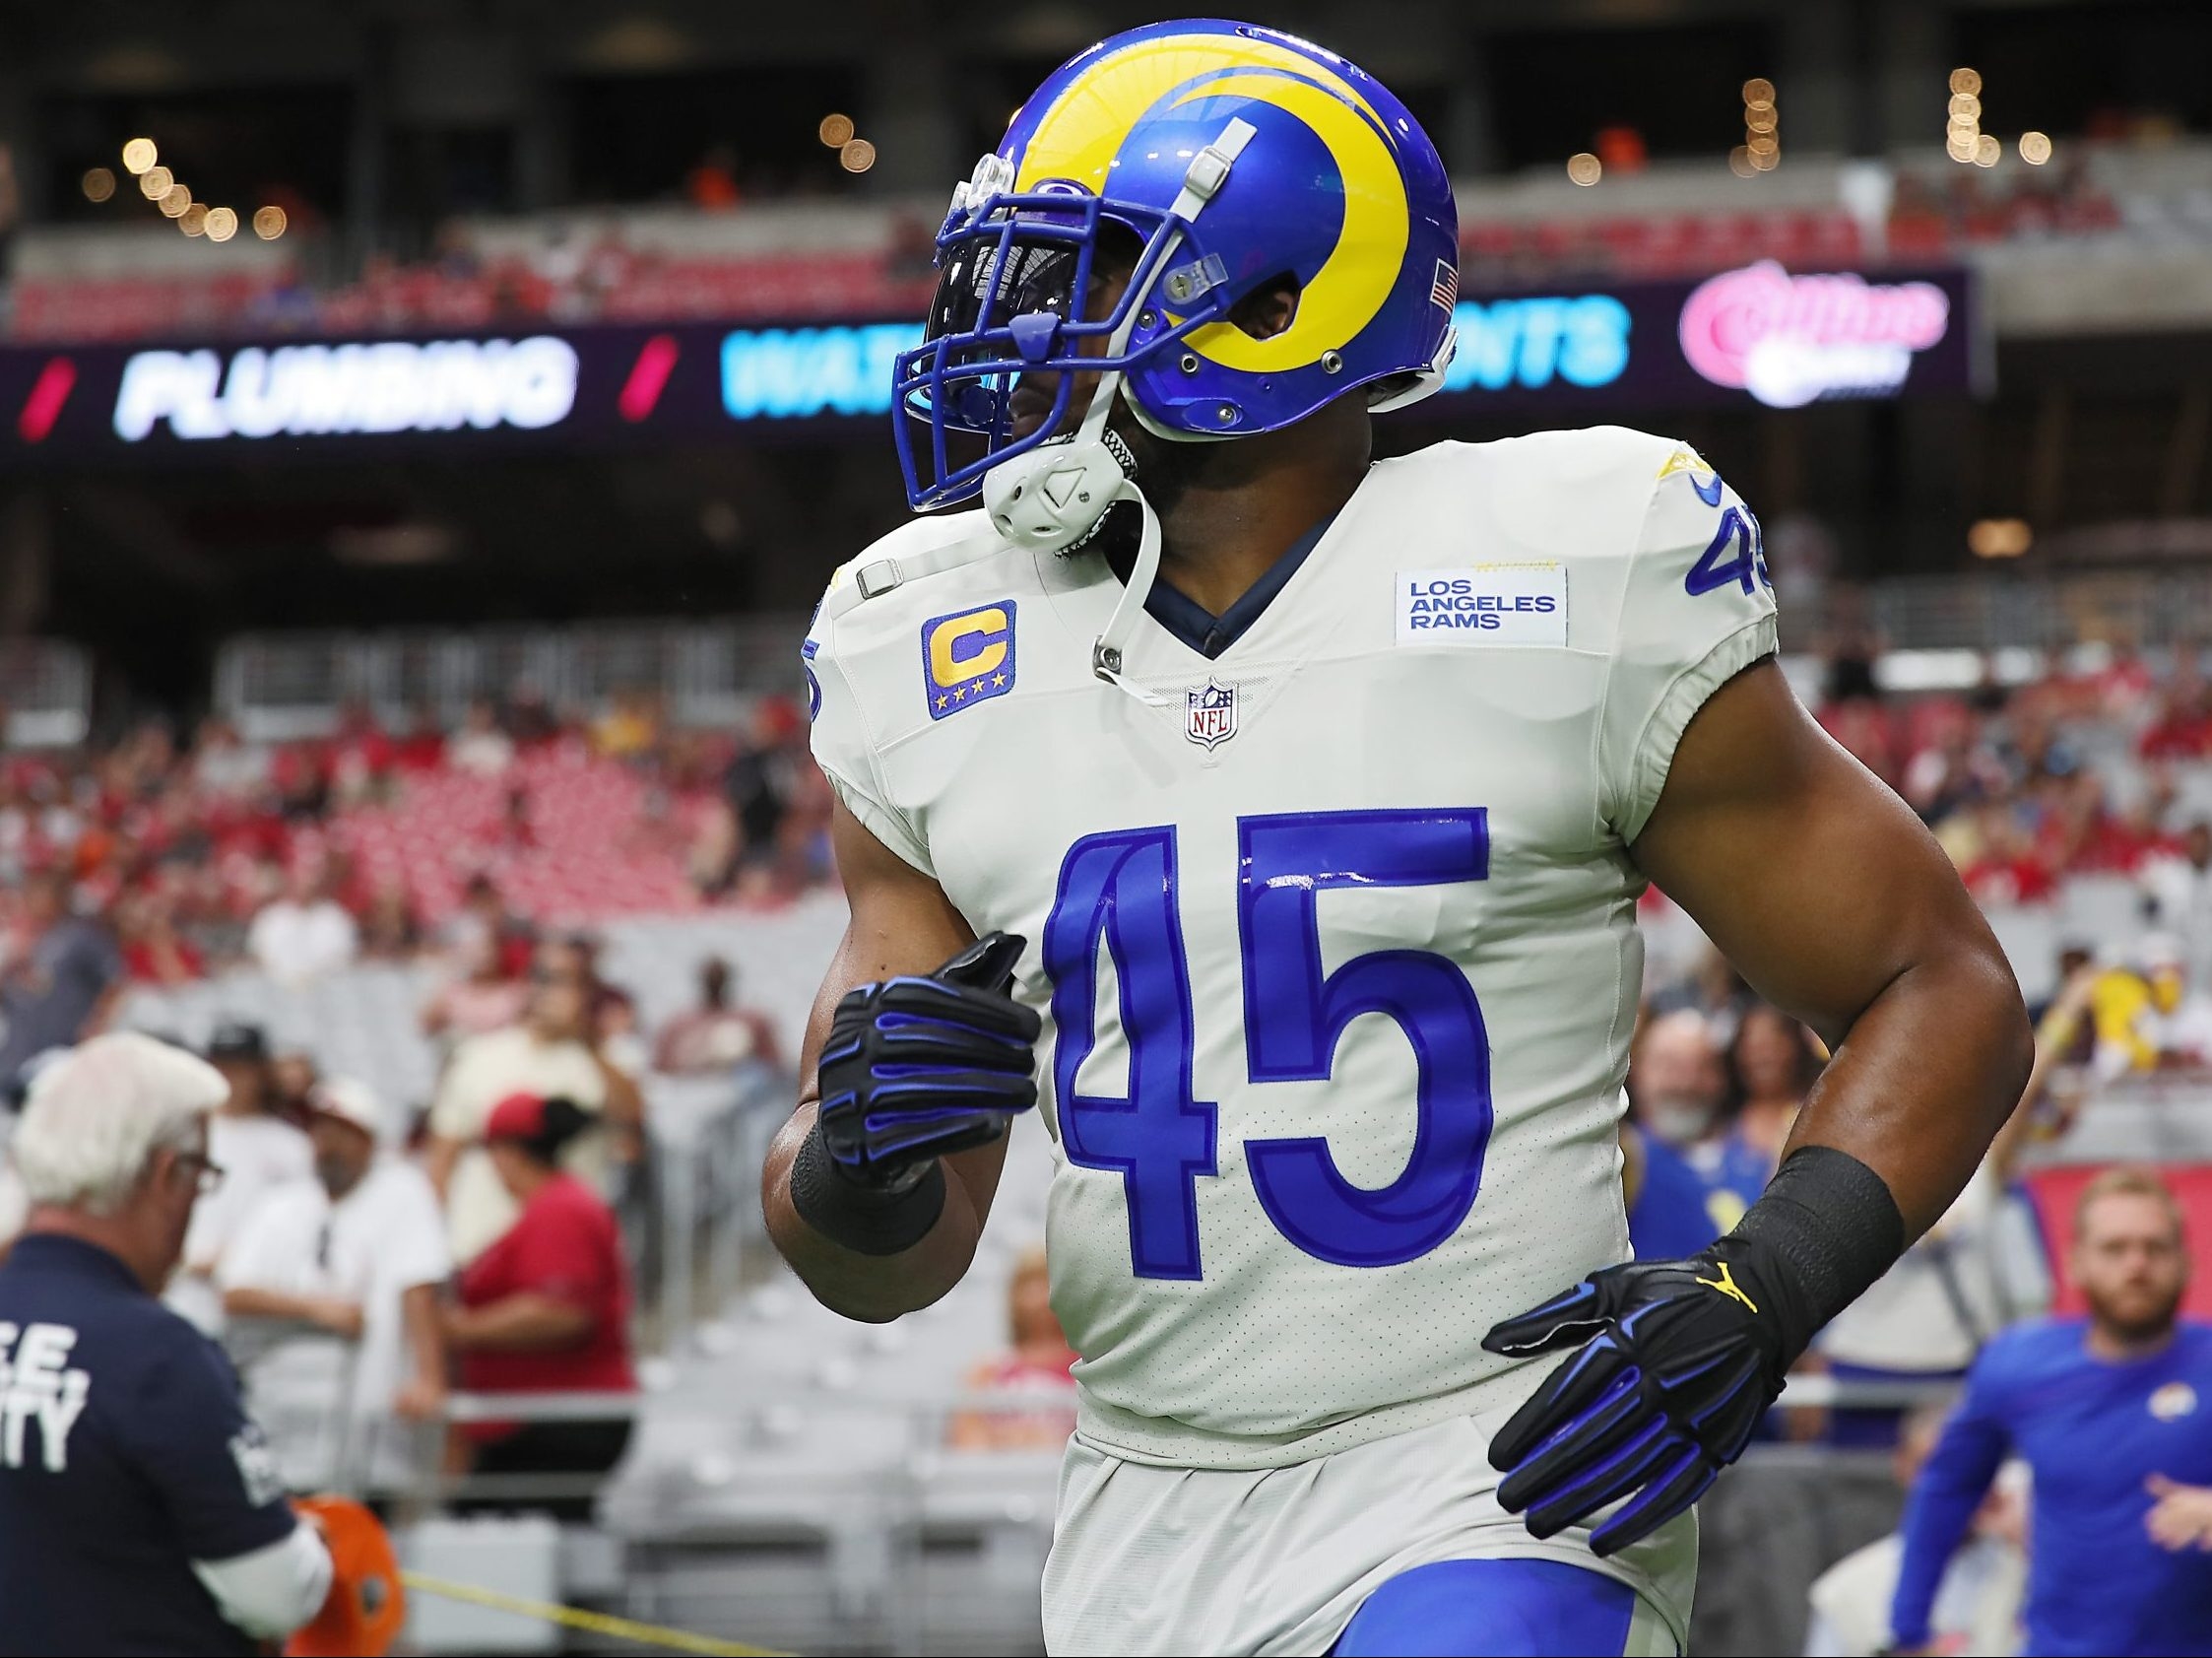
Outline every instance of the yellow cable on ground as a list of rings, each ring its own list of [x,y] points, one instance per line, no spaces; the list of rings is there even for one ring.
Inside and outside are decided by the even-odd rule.
[[[401,1572],[403,1583],[412,1591],[486,1607],[640,1644],[724,1658],[790,1658],[776,1650],[718,1639],[624,1619],[513,1596],[486,1588],[410,1570]]]

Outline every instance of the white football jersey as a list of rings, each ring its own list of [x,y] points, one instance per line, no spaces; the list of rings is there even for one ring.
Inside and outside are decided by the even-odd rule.
[[[915,521],[877,544],[834,578],[808,640],[815,756],[855,817],[941,887],[973,927],[1023,936],[1015,992],[1044,1017],[1038,1083],[1056,1161],[1047,1236],[1054,1305],[1077,1354],[1081,1437],[1115,1456],[1185,1467],[1283,1465],[1514,1400],[1541,1374],[1481,1351],[1487,1328],[1628,1254],[1615,1132],[1643,964],[1634,905],[1646,884],[1624,850],[1655,808],[1679,735],[1708,695],[1777,645],[1756,520],[1691,449],[1612,427],[1427,450],[1378,464],[1247,630],[1211,661],[1146,615],[1125,651],[1124,688],[1093,676],[1092,646],[1125,589],[1099,554],[1036,555],[995,542],[978,513]]]

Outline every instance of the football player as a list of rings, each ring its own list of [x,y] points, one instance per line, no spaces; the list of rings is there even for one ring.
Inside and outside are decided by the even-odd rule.
[[[1943,855],[1907,808],[1825,738],[1786,688],[1757,519],[1693,449],[1625,429],[1557,432],[1371,461],[1369,417],[1436,390],[1452,353],[1457,213],[1438,153],[1389,91],[1333,52],[1264,28],[1201,20],[1113,36],[1053,74],[953,196],[925,342],[896,362],[899,447],[916,507],[982,497],[982,509],[909,523],[837,572],[806,642],[816,757],[838,793],[834,837],[853,914],[810,1028],[808,1092],[763,1170],[772,1235],[817,1297],[850,1317],[883,1321],[936,1300],[968,1269],[1001,1173],[1006,1123],[1040,1100],[1055,1161],[1048,1238],[1053,1304],[1078,1357],[1079,1405],[1043,1594],[1054,1652],[1675,1652],[1684,1640],[1694,1558],[1693,1501],[1742,1446],[1810,1337],[1949,1205],[2021,1089],[2031,1038],[2013,976]],[[1733,1230],[1690,1259],[1629,1264],[1616,1127],[1643,965],[1634,908],[1648,880],[1662,883],[1768,997],[1816,1028],[1835,1051],[1773,1184]]]

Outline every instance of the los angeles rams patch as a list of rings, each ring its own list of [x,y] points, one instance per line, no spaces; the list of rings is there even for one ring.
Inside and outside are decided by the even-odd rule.
[[[1394,598],[1396,642],[1400,645],[1566,646],[1567,640],[1567,570],[1562,564],[1546,562],[1398,571]]]
[[[1016,667],[1014,630],[1015,602],[1009,598],[988,605],[934,618],[923,624],[920,636],[928,709],[933,720],[942,719],[981,701],[1007,694],[1014,685]]]

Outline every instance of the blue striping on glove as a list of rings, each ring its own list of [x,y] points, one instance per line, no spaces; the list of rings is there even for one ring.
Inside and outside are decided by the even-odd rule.
[[[836,1170],[863,1185],[889,1188],[914,1177],[938,1158],[997,1140],[1012,1116],[1035,1105],[1034,1045],[1042,1029],[1038,1015],[1009,995],[1013,967],[1026,943],[1018,936],[994,931],[928,975],[906,975],[853,989],[839,1002],[820,1059],[817,1133]]]
[[[1592,1534],[1593,1551],[1602,1558],[1626,1549],[1689,1508],[1747,1443],[1811,1327],[1787,1262],[1760,1241],[1733,1234],[1690,1259],[1621,1265],[1601,1270],[1550,1301],[1494,1327],[1483,1340],[1486,1351],[1519,1359],[1577,1349],[1500,1429],[1489,1448],[1493,1465],[1506,1474],[1498,1498],[1509,1511],[1523,1512],[1531,1535],[1545,1539],[1619,1503]]]

